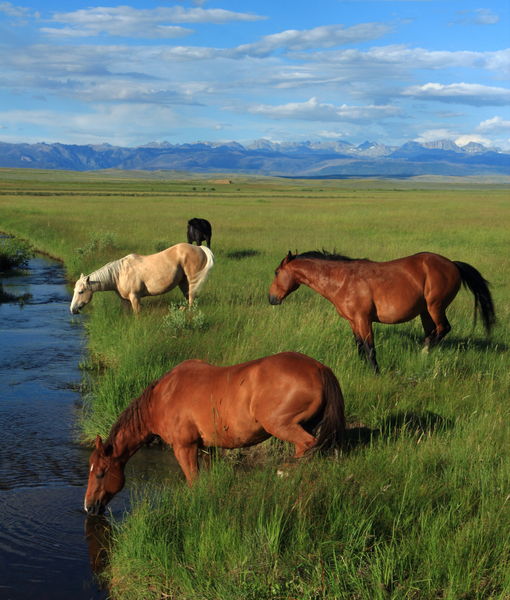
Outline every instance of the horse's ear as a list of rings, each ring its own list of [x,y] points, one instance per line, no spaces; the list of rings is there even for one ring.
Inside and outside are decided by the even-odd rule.
[[[109,444],[105,446],[103,444],[104,451],[104,455],[107,457],[109,457],[113,455],[113,445],[111,444]]]
[[[90,275],[87,275],[85,279],[86,284],[89,284],[90,282]]]
[[[99,435],[97,435],[95,441],[95,446],[96,450],[100,451],[104,451],[104,447],[101,436]]]
[[[294,258],[291,251],[289,249],[288,253],[282,262],[282,264],[286,264],[291,260]]]

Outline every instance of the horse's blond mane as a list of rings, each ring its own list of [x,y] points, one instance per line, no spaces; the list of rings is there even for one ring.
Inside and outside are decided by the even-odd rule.
[[[116,283],[117,280],[124,262],[127,257],[123,257],[123,258],[112,261],[90,274],[89,276],[91,284],[98,283],[102,286]]]

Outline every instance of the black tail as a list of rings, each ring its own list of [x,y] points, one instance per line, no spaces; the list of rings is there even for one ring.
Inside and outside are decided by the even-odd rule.
[[[317,443],[314,449],[320,450],[337,448],[343,444],[345,439],[345,426],[344,403],[342,392],[337,378],[329,367],[324,366],[321,370],[321,374],[323,385],[323,407],[322,416],[319,423],[315,425],[313,432],[317,439]]]
[[[495,311],[493,302],[489,287],[489,282],[485,280],[479,271],[472,266],[466,263],[458,261],[452,261],[458,267],[463,284],[470,289],[474,296],[475,301],[474,314],[474,322],[476,323],[477,312],[480,311],[486,332],[490,334],[492,327],[496,321]]]

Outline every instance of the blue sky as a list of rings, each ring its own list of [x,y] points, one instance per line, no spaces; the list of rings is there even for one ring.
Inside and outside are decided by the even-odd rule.
[[[510,0],[313,0],[268,0],[134,1],[87,3],[70,0],[14,3],[0,1],[0,142],[53,142],[134,146],[155,142],[235,141],[245,143],[261,138],[277,141],[328,141],[342,138],[356,144],[369,140],[396,146],[410,140],[429,141],[448,138],[462,145],[473,140],[510,151]]]

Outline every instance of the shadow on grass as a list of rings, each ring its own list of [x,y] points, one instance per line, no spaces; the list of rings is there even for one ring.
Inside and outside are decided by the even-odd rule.
[[[237,250],[234,250],[227,253],[226,256],[227,258],[235,260],[241,260],[246,258],[250,258],[256,256],[258,256],[262,253],[258,250],[252,249],[241,249]]]
[[[409,412],[403,412],[391,415],[384,419],[380,427],[372,429],[362,424],[352,424],[347,426],[346,435],[345,447],[348,452],[367,445],[381,437],[388,438],[396,438],[405,434],[419,436],[426,434],[430,434],[448,430],[453,428],[454,424],[453,420],[444,417],[431,411],[427,411],[423,413]]]
[[[431,354],[443,348],[457,349],[462,351],[472,349],[484,351],[485,350],[491,350],[497,353],[503,353],[510,349],[510,346],[500,341],[495,341],[488,338],[462,338],[453,336],[449,336],[444,339],[435,347],[430,350]],[[401,337],[404,337],[408,339],[420,349],[423,345],[423,337],[409,332],[400,332]]]

